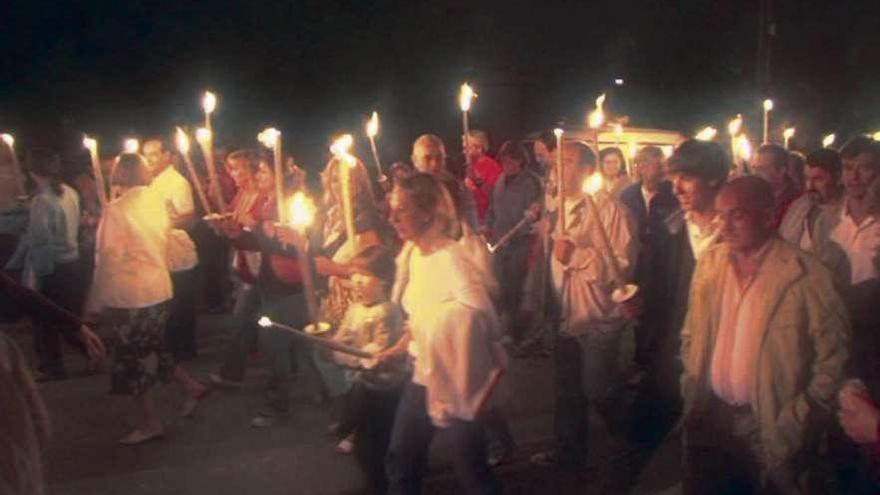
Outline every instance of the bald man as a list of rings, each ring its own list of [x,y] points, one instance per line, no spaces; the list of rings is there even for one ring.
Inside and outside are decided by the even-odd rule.
[[[446,186],[455,205],[460,220],[465,223],[475,232],[479,232],[479,227],[475,202],[473,197],[463,184],[450,173],[447,168],[447,156],[445,146],[441,138],[432,134],[423,134],[416,139],[413,145],[411,160],[416,170],[434,175]]]
[[[681,356],[684,367],[682,380],[685,471],[683,483],[684,493],[809,493],[807,461],[814,457],[816,444],[829,419],[848,355],[849,321],[828,270],[817,259],[775,236],[773,225],[775,208],[773,189],[764,179],[747,175],[724,185],[715,201],[723,242],[708,249],[699,259],[691,288],[690,304],[681,335]]]

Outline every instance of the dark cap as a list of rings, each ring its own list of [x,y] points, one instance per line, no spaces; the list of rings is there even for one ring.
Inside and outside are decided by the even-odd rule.
[[[699,178],[707,182],[715,182],[720,185],[726,181],[729,174],[730,164],[727,155],[721,146],[716,143],[689,139],[678,146],[668,161],[669,174],[683,174]]]

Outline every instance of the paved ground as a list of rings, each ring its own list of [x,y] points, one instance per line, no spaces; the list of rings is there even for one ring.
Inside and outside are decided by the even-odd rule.
[[[215,390],[191,419],[180,419],[177,414],[183,397],[174,385],[162,387],[157,399],[166,422],[165,439],[136,447],[124,447],[115,443],[135,425],[136,406],[130,399],[108,396],[108,375],[71,378],[66,381],[40,385],[53,419],[54,435],[47,452],[47,475],[53,495],[157,494],[357,494],[363,485],[353,459],[334,453],[332,440],[325,433],[329,421],[327,411],[314,400],[313,378],[302,376],[294,386],[296,411],[287,423],[267,430],[250,428],[249,419],[261,402],[261,384],[266,375],[265,368],[256,363],[243,390]],[[513,461],[497,469],[508,493],[599,493],[602,479],[615,470],[609,456],[612,448],[597,419],[592,420],[594,436],[590,471],[576,476],[534,467],[527,461],[530,454],[548,445],[552,432],[552,363],[551,359],[514,359],[510,376],[515,390],[507,411],[519,446]],[[636,489],[636,493],[674,493],[680,455],[674,438],[658,451]],[[201,376],[215,368],[217,356],[229,331],[222,317],[200,317],[200,357],[192,367]],[[428,493],[448,493],[456,490],[443,444],[434,442]],[[83,359],[71,354],[67,369],[74,374],[85,366]],[[18,334],[16,339],[25,351],[29,351],[28,335]]]

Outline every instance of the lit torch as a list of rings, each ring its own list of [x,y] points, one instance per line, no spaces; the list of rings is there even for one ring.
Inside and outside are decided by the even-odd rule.
[[[265,146],[273,150],[273,161],[275,181],[275,190],[277,214],[279,223],[284,223],[285,215],[283,197],[283,180],[282,159],[283,161],[282,149],[281,132],[274,128],[267,128],[258,134],[258,140]]]
[[[221,214],[227,211],[227,207],[220,183],[214,159],[213,146],[213,132],[208,128],[200,128],[196,130],[196,139],[200,146],[205,162],[208,173],[211,191],[217,204]]]
[[[202,107],[205,114],[205,128],[210,131],[213,132],[211,117],[216,108],[217,103],[217,99],[215,94],[209,91],[206,91],[203,96],[202,101]]]
[[[774,107],[773,100],[769,99],[765,99],[763,102],[763,144],[769,143],[769,116]]]
[[[315,294],[312,270],[306,247],[306,232],[313,222],[316,210],[314,202],[303,191],[296,191],[289,202],[289,225],[298,231],[302,240],[301,244],[297,246],[300,269],[303,276],[303,282],[309,317],[315,328],[319,328],[318,315],[318,306]]]
[[[736,139],[742,128],[743,119],[741,114],[737,114],[737,116],[729,122],[727,127],[730,138],[730,148],[732,161],[735,163],[737,159],[736,143]]]
[[[23,172],[14,147],[15,140],[12,134],[4,133],[0,135],[0,140],[2,140],[8,148],[10,153],[13,172],[19,196],[25,196],[26,194],[24,173]]]
[[[565,194],[563,176],[564,178],[563,169],[564,165],[563,158],[563,139],[564,129],[557,128],[553,130],[556,138],[556,148],[557,154],[556,158],[557,164],[556,176],[557,200],[557,210],[559,228],[560,233],[566,233],[565,204]]]
[[[738,158],[737,165],[737,169],[740,175],[744,175],[746,163],[750,160],[752,153],[752,149],[751,144],[748,138],[745,134],[741,134],[736,139],[736,157]]]
[[[123,147],[125,153],[134,154],[138,153],[140,146],[139,140],[135,138],[128,138],[124,140]]]
[[[588,115],[588,125],[593,131],[593,138],[595,149],[595,153],[597,158],[600,150],[599,139],[599,131],[604,122],[605,118],[603,107],[606,99],[606,94],[602,93],[595,101],[596,108]]]
[[[788,127],[790,128],[786,128],[783,132],[784,143],[784,147],[785,149],[789,149],[790,141],[791,139],[795,134],[796,129],[793,127]]]
[[[108,200],[106,186],[103,173],[100,164],[98,149],[98,144],[96,139],[84,136],[83,141],[83,146],[89,151],[91,163],[93,170],[98,198],[102,208],[106,207]]]
[[[695,139],[702,141],[712,141],[717,134],[717,129],[711,126],[707,126],[699,131],[699,132],[695,134]]]
[[[836,134],[832,133],[825,136],[822,141],[822,144],[824,148],[830,148],[834,143],[836,139]]]
[[[339,176],[345,228],[347,237],[352,247],[352,253],[358,254],[357,237],[355,227],[355,221],[353,197],[354,193],[351,182],[351,170],[355,167],[357,162],[355,157],[351,155],[349,151],[353,143],[353,137],[349,134],[345,134],[335,140],[332,144],[330,149],[337,160],[337,168]]]
[[[471,108],[473,99],[477,97],[477,95],[468,83],[463,83],[460,89],[459,96],[459,106],[462,113],[463,139],[463,144],[465,155],[466,164],[470,167],[470,158],[468,150],[469,136],[469,112]]]
[[[379,120],[378,113],[374,111],[366,125],[366,133],[369,139],[374,160],[377,170],[377,180],[381,183],[387,181],[387,177],[383,173],[379,155],[376,143],[376,139],[379,129]]]
[[[176,131],[175,139],[178,150],[180,152],[191,178],[198,197],[206,214],[211,216],[212,212],[209,202],[203,189],[202,185],[192,161],[190,154],[190,140],[184,130],[177,126]]]

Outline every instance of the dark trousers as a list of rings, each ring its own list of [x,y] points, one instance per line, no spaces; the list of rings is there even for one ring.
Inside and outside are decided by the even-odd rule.
[[[580,344],[575,338],[562,336],[557,333],[554,352],[555,362],[555,393],[554,428],[558,453],[561,463],[574,466],[582,465],[586,461],[589,443],[589,401],[584,389],[582,355]]]
[[[40,278],[41,293],[46,297],[60,306],[76,315],[80,315],[82,302],[82,284],[80,276],[80,265],[78,261],[56,265],[52,274]],[[65,331],[75,333],[79,329],[65,329],[61,324],[41,322],[37,320],[33,334],[35,351],[38,361],[38,367],[43,373],[58,375],[63,375],[64,371],[61,341],[61,336]]]
[[[176,362],[189,361],[195,358],[197,354],[197,348],[195,331],[196,321],[196,276],[195,269],[171,273],[173,292],[169,317],[166,327],[165,336],[166,347]]]
[[[236,333],[228,343],[224,351],[220,374],[225,380],[240,381],[244,380],[248,354],[256,346],[258,339],[258,327],[256,323],[258,311],[260,307],[260,297],[256,287],[242,285],[236,292],[236,298],[232,316],[232,320]]]
[[[749,406],[736,407],[728,405],[714,396],[699,416],[687,420],[684,426],[684,456],[683,491],[684,495],[721,494],[739,495],[750,494],[786,494],[811,493],[798,482],[792,466],[785,465],[766,473],[761,458],[760,427]]]
[[[521,236],[513,239],[496,253],[493,258],[495,273],[500,285],[502,309],[508,316],[510,322],[508,332],[515,341],[520,341],[522,329],[516,320],[521,304],[526,277],[528,273],[527,267],[528,259],[534,236]]]
[[[429,447],[435,433],[447,437],[451,446],[452,462],[457,479],[465,494],[490,494],[501,493],[501,488],[488,466],[485,430],[479,421],[453,420],[449,426],[437,429],[432,423],[426,409],[426,388],[411,382],[406,385],[396,412],[386,463],[386,468],[389,484],[388,494],[420,494],[422,490],[422,478],[427,462]]]

